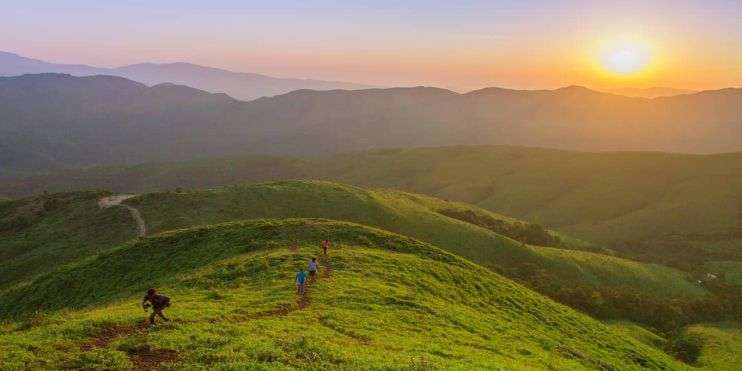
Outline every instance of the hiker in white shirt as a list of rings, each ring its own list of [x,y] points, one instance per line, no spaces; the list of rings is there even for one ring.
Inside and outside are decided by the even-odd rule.
[[[315,279],[316,277],[317,272],[318,268],[318,264],[316,258],[313,257],[309,263],[308,266],[309,275],[310,279]]]

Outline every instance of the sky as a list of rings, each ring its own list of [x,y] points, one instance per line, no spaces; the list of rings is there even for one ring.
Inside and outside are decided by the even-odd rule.
[[[341,1],[121,0],[113,1],[3,0],[0,4],[0,50],[57,63],[78,63],[109,67],[145,62],[186,62],[266,75],[358,82],[383,86],[429,85],[464,90],[493,86],[531,89],[578,85],[603,88],[667,86],[677,88],[710,89],[742,85],[742,0],[671,1],[597,1],[577,0],[555,1],[416,1]],[[616,63],[640,64],[615,67]]]

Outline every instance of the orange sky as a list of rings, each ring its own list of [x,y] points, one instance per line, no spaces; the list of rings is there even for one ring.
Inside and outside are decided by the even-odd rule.
[[[347,2],[325,0],[308,2],[282,1],[135,1],[102,2],[82,0],[65,2],[9,0],[3,3],[5,18],[0,25],[0,49],[54,62],[115,66],[147,61],[158,62],[184,61],[234,70],[279,76],[352,81],[386,86],[403,85],[432,85],[465,90],[488,86],[523,88],[551,88],[573,84],[598,88],[668,86],[679,88],[708,89],[742,85],[742,34],[738,28],[742,15],[742,2],[723,0],[691,1],[599,1],[577,0],[553,1],[367,1]],[[611,75],[600,63],[600,50],[620,38],[629,38],[647,46],[650,60],[645,70],[630,76]]]

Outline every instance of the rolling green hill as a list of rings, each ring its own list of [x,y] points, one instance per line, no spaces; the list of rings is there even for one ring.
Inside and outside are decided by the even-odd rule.
[[[546,225],[592,242],[631,249],[621,243],[662,240],[679,235],[689,240],[734,240],[742,223],[742,153],[704,156],[657,153],[591,153],[509,147],[451,147],[423,149],[382,151],[337,157],[328,162],[327,178],[337,178],[348,183],[397,188],[470,203],[505,214]],[[365,164],[362,168],[352,164]]]
[[[462,146],[364,152],[311,159],[248,157],[185,163],[151,164],[132,167],[96,168],[33,178],[0,181],[0,194],[17,195],[40,192],[45,189],[56,191],[99,188],[122,192],[148,192],[182,187],[186,189],[267,180],[302,178],[326,179],[367,187],[385,187],[420,193],[476,205],[495,212],[534,222],[599,245],[606,245],[627,257],[670,264],[689,270],[699,267],[699,261],[742,261],[742,153],[711,155],[692,155],[640,152],[593,153],[503,146]]]
[[[289,219],[240,222],[167,232],[124,244],[114,250],[49,273],[28,284],[3,292],[0,304],[3,313],[26,313],[41,308],[66,310],[33,316],[23,321],[5,321],[0,328],[0,368],[8,370],[34,368],[125,368],[129,367],[315,369],[499,369],[654,369],[677,370],[688,368],[659,351],[474,264],[419,241],[355,224],[315,219]],[[295,296],[292,281],[293,273],[318,251],[315,242],[328,236],[336,243],[328,259],[322,259],[320,276],[303,298]],[[172,298],[173,306],[165,312],[174,320],[146,330],[138,324],[145,315],[137,306],[142,290],[154,285]]]
[[[698,298],[704,296],[704,290],[691,283],[679,271],[655,265],[638,263],[614,257],[577,251],[556,255],[552,249],[535,246],[522,246],[519,242],[477,225],[447,215],[461,215],[463,210],[478,216],[477,220],[489,219],[503,224],[503,230],[513,229],[513,238],[527,228],[522,222],[467,205],[391,190],[369,190],[335,183],[312,181],[289,181],[283,182],[230,187],[182,193],[158,193],[148,194],[126,201],[139,209],[148,224],[148,228],[153,232],[252,218],[316,217],[350,221],[380,228],[412,237],[441,247],[480,264],[503,272],[527,263],[541,267],[558,277],[561,285],[587,285],[591,287],[603,287],[620,286],[644,291],[662,297]]]
[[[76,192],[40,196],[0,203],[0,291],[4,287],[27,279],[35,275],[52,269],[61,264],[90,256],[111,248],[133,237],[136,226],[126,210],[119,208],[101,209],[97,203],[97,199],[107,194],[103,192]]]
[[[742,327],[737,323],[728,322],[726,323],[708,323],[695,325],[691,326],[687,329],[686,333],[699,339],[702,347],[696,364],[702,368],[718,370],[733,370],[738,369],[742,363],[742,355],[739,350],[742,349]]]
[[[610,321],[606,324],[615,331],[634,338],[645,344],[649,345],[658,349],[666,349],[668,346],[668,340],[657,334],[649,330],[634,323],[623,321]]]
[[[425,196],[390,190],[370,190],[322,181],[289,181],[189,192],[172,192],[145,194],[124,201],[126,205],[137,208],[151,234],[203,225],[259,218],[325,218],[359,223],[406,235],[440,247],[519,281],[555,299],[602,318],[624,318],[656,326],[688,322],[689,306],[712,299],[709,292],[689,279],[689,275],[674,269],[654,264],[642,263],[582,250],[583,245],[570,246],[571,240],[531,226],[526,223],[465,204],[445,201]],[[19,225],[0,235],[0,241],[14,247],[7,250],[8,259],[0,262],[0,276],[5,277],[0,289],[14,286],[68,263],[110,250],[121,243],[136,236],[137,228],[128,212],[123,207],[99,208],[96,200],[107,193],[91,193],[48,195],[13,202],[5,213],[12,216],[37,204],[57,206],[43,208],[26,224]],[[557,243],[561,248],[524,245],[513,238]],[[632,303],[617,306],[616,302]]]
[[[665,349],[681,357],[690,359],[695,367],[712,370],[737,370],[742,361],[738,350],[742,348],[742,330],[737,322],[705,323],[691,325],[681,331],[669,340],[642,327],[629,322],[619,321],[612,321],[607,324],[615,331],[636,339],[658,349]]]

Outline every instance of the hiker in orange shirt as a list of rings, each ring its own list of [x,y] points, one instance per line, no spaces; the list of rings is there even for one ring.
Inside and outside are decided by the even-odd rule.
[[[323,254],[326,255],[327,255],[327,251],[331,244],[331,241],[328,239],[326,239],[322,241],[321,246],[323,250]]]

